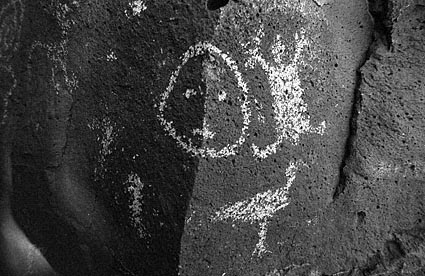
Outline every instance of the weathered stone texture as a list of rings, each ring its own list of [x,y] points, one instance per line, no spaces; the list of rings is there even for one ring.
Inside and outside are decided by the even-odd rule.
[[[306,273],[331,273],[341,271],[349,266],[351,255],[346,250],[351,246],[345,235],[348,229],[334,223],[338,216],[332,206],[334,189],[338,184],[341,161],[344,157],[356,84],[356,71],[363,62],[371,40],[371,20],[369,16],[367,3],[360,1],[338,1],[331,5],[318,6],[312,1],[254,1],[248,6],[233,4],[223,9],[214,37],[214,42],[233,56],[238,62],[239,68],[249,86],[252,115],[248,130],[249,135],[237,154],[224,158],[200,158],[182,243],[180,266],[180,275],[283,275],[288,271],[302,275],[302,270]],[[226,105],[217,101],[220,111],[206,109],[206,116],[213,119],[214,131],[226,137],[236,132],[243,123],[241,119],[235,122],[235,107]],[[234,77],[230,69],[211,85],[207,71],[207,87],[214,93],[224,88],[233,93],[241,93],[238,87],[225,87]],[[252,148],[253,143],[263,149],[274,142],[283,128],[284,138],[273,153],[256,156]],[[273,104],[292,101],[298,97],[303,100],[283,111],[284,127],[279,128],[279,105]],[[279,67],[290,69],[293,63],[300,80],[299,90]],[[301,52],[302,60],[296,60],[297,48],[303,32],[308,45]],[[278,46],[277,37],[282,37],[285,53],[281,61],[275,50]],[[279,75],[289,87],[280,86],[274,75]],[[215,138],[206,140],[207,145],[222,145]],[[236,123],[231,128],[224,122],[227,116]],[[325,122],[325,127],[322,134],[316,128]],[[290,96],[278,98],[279,91]],[[265,118],[264,123],[258,118],[262,113]],[[284,190],[291,184],[288,196]],[[212,90],[221,83],[225,83],[218,89]],[[304,110],[299,109],[299,105],[306,105]],[[301,123],[310,127],[302,127],[298,128]],[[206,101],[214,101],[214,95]]]
[[[186,206],[193,183],[197,160],[181,150],[164,131],[157,118],[159,97],[167,86],[170,74],[180,62],[180,57],[189,46],[209,38],[218,16],[208,15],[203,2],[171,1],[149,2],[146,10],[144,1],[13,1],[0,4],[4,16],[4,6],[21,4],[24,21],[15,20],[14,11],[7,10],[11,15],[2,21],[2,42],[15,42],[17,34],[12,32],[17,24],[21,29],[20,43],[15,54],[8,48],[2,54],[8,55],[7,66],[1,73],[11,76],[9,68],[14,68],[17,85],[7,98],[9,115],[7,122],[10,131],[6,138],[8,150],[1,153],[4,159],[11,158],[12,168],[1,168],[13,176],[13,189],[1,195],[12,200],[13,216],[32,244],[42,248],[42,252],[55,271],[61,275],[176,275]],[[203,100],[198,96],[191,104],[183,106],[176,100],[179,118],[185,113],[184,121],[190,122],[192,126],[202,125]],[[196,88],[204,85],[201,78],[202,59],[191,61],[188,72],[182,72],[186,81]],[[9,79],[1,85],[8,93],[14,85]],[[37,262],[26,269],[34,274]]]
[[[355,130],[351,153],[344,171],[347,178],[345,189],[337,200],[352,214],[352,219],[357,222],[352,231],[356,237],[357,256],[362,266],[372,275],[423,275],[424,260],[423,255],[423,234],[425,158],[424,151],[425,138],[424,134],[425,126],[424,112],[425,94],[425,5],[411,1],[403,3],[395,1],[386,15],[387,19],[391,23],[385,36],[377,34],[368,59],[360,69],[361,83],[358,90],[359,96],[355,118]],[[383,41],[386,37],[390,41]]]
[[[204,0],[98,0],[94,1],[7,0],[0,3],[0,274],[13,276],[30,275],[127,275],[308,276],[425,275],[424,181],[425,177],[425,7],[421,0],[245,0],[231,1],[218,11],[207,11]]]

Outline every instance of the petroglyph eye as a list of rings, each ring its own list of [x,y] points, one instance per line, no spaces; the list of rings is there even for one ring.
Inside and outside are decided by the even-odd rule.
[[[186,89],[185,95],[186,99],[188,99],[193,96],[197,95],[198,91],[194,89],[190,88]],[[203,93],[201,91],[199,92]],[[201,88],[199,89],[201,90]]]

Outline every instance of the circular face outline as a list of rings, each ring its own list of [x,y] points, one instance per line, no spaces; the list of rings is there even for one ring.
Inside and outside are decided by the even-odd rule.
[[[235,155],[238,147],[239,147],[245,142],[250,121],[251,112],[249,106],[250,103],[248,99],[249,90],[247,84],[243,78],[241,73],[238,68],[235,61],[231,57],[209,42],[205,41],[206,42],[200,42],[190,47],[182,56],[182,62],[172,74],[171,74],[169,83],[166,89],[161,95],[159,106],[159,113],[157,116],[167,133],[176,140],[179,145],[188,152],[194,155],[198,155],[204,157],[220,158],[228,156]],[[241,109],[243,116],[243,125],[241,130],[241,134],[234,144],[228,144],[219,150],[207,147],[196,147],[192,141],[192,139],[183,135],[179,136],[171,121],[167,121],[164,117],[164,110],[167,105],[166,102],[173,90],[182,67],[187,63],[189,59],[203,54],[208,51],[215,54],[222,58],[234,74],[237,80],[238,87],[242,90],[243,94],[242,99]],[[204,133],[203,138],[206,138]]]

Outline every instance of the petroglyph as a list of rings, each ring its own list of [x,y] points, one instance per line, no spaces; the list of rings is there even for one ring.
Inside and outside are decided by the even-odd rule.
[[[166,132],[175,139],[182,148],[194,155],[206,156],[218,158],[236,154],[237,150],[246,140],[251,118],[251,111],[248,85],[243,78],[234,60],[215,46],[208,42],[201,42],[189,49],[182,57],[182,62],[170,77],[169,85],[161,97],[158,116]],[[243,118],[243,124],[240,137],[235,143],[226,146],[219,150],[212,148],[195,148],[192,138],[180,135],[174,127],[173,122],[166,119],[164,113],[167,106],[167,101],[173,91],[182,67],[187,63],[189,59],[204,54],[208,52],[223,59],[236,77],[239,89],[243,92],[241,111]],[[251,42],[241,44],[245,52],[249,57],[245,63],[245,67],[253,69],[258,64],[266,74],[270,88],[270,92],[274,100],[273,105],[276,133],[275,142],[262,147],[252,143],[251,148],[255,157],[262,159],[276,153],[281,143],[286,140],[297,146],[301,135],[311,133],[323,135],[326,128],[326,122],[322,121],[317,127],[311,126],[306,104],[303,99],[304,90],[301,86],[299,72],[304,62],[302,58],[309,46],[309,42],[305,34],[305,30],[301,28],[294,36],[296,47],[294,56],[289,64],[285,64],[284,60],[287,53],[281,35],[276,35],[274,43],[270,48],[273,55],[273,62],[265,61],[260,46],[264,36],[264,26],[261,25]],[[191,133],[201,135],[204,141],[214,138],[213,131],[205,128],[204,130],[196,130]],[[192,89],[187,89],[185,95],[187,99],[198,92]],[[224,91],[220,91],[218,95],[219,102],[224,100],[228,94]],[[258,109],[258,119],[262,124],[265,118]],[[217,75],[213,72],[210,77],[214,79]],[[206,68],[207,72],[214,71],[210,68]],[[209,126],[208,122],[204,122],[205,127]],[[254,97],[254,102],[259,103]]]
[[[264,26],[261,26],[251,43],[246,44],[242,44],[250,58],[246,61],[245,66],[252,68],[258,63],[266,73],[270,87],[270,92],[274,98],[273,107],[275,114],[276,128],[277,136],[275,142],[266,146],[262,149],[253,143],[252,148],[254,156],[264,159],[270,155],[276,153],[279,146],[284,140],[290,140],[295,146],[298,142],[301,134],[308,133],[315,133],[323,135],[327,123],[324,121],[317,127],[310,126],[310,117],[307,113],[307,106],[302,97],[304,91],[299,77],[299,66],[304,48],[308,47],[308,41],[305,35],[305,31],[302,29],[293,36],[296,43],[295,55],[289,65],[285,65],[283,61],[286,54],[285,48],[280,35],[276,35],[274,43],[271,48],[271,52],[273,53],[274,63],[267,62],[264,57],[260,49],[260,44],[264,36]]]
[[[73,8],[79,8],[79,3],[75,1],[68,5],[66,4],[56,3],[52,2],[53,6],[53,14],[58,21],[61,30],[62,40],[56,43],[45,43],[38,41],[34,42],[31,46],[31,50],[28,59],[31,60],[34,50],[38,48],[45,49],[47,53],[47,57],[54,63],[51,69],[51,82],[57,95],[64,93],[71,95],[77,89],[78,83],[76,75],[69,67],[67,63],[68,53],[68,38],[67,36],[69,31],[75,23],[69,16]],[[31,73],[31,67],[29,62],[26,66]],[[64,82],[65,87],[62,86]]]
[[[268,252],[266,240],[269,220],[277,212],[284,209],[289,203],[289,190],[295,179],[300,166],[305,164],[300,161],[291,161],[285,172],[287,178],[286,183],[284,186],[275,190],[270,190],[260,193],[249,199],[231,204],[221,207],[219,211],[216,212],[212,219],[213,222],[223,221],[242,222],[255,223],[259,223],[260,229],[258,233],[259,239],[252,254],[254,256],[260,257]]]
[[[191,47],[182,55],[182,62],[172,74],[168,85],[162,96],[158,107],[159,111],[158,117],[166,132],[172,137],[173,137],[182,148],[194,155],[199,155],[203,157],[208,157],[218,158],[237,154],[237,149],[246,141],[248,127],[250,120],[251,112],[250,114],[248,95],[249,91],[246,82],[243,78],[241,73],[238,68],[237,63],[226,53],[225,53],[215,46],[208,42],[201,42]],[[239,138],[232,144],[228,144],[220,149],[206,147],[200,148],[195,147],[192,138],[180,135],[174,127],[173,122],[166,119],[164,112],[167,106],[167,101],[173,91],[175,83],[176,83],[180,72],[185,64],[192,58],[207,53],[215,55],[222,59],[233,73],[237,81],[237,84],[243,93],[243,97],[241,106],[241,110],[243,117],[243,125],[241,129]],[[207,128],[209,124],[204,121],[204,130],[195,130],[194,133],[201,134],[204,140],[213,138],[212,132]],[[188,95],[194,94],[194,92],[190,91]]]
[[[59,95],[65,92],[70,95],[76,90],[78,86],[78,82],[77,78],[75,74],[72,70],[69,70],[66,61],[68,54],[66,40],[61,42],[58,44],[48,44],[42,43],[38,41],[33,44],[31,50],[29,57],[29,60],[31,60],[33,51],[37,48],[45,49],[47,53],[47,57],[54,63],[51,69],[51,83],[54,88],[57,95]],[[28,62],[28,70],[31,71],[31,67]],[[62,82],[66,85],[63,88]]]
[[[97,137],[97,141],[101,143],[101,148],[99,152],[98,162],[99,166],[95,168],[95,177],[103,177],[105,172],[106,160],[108,156],[112,153],[113,149],[111,145],[116,137],[118,135],[114,131],[114,126],[112,122],[107,118],[100,120],[95,120],[90,124],[88,126],[90,130],[96,131],[100,131],[101,135]]]
[[[130,194],[132,201],[129,207],[131,212],[132,219],[133,225],[138,231],[140,237],[145,239],[147,234],[148,235],[142,222],[142,216],[143,196],[142,192],[144,185],[141,181],[139,176],[135,173],[131,173],[128,177],[126,182],[127,190]]]
[[[57,19],[60,27],[61,28],[62,36],[65,38],[69,31],[75,23],[72,19],[69,18],[69,15],[73,8],[76,8],[80,5],[75,1],[69,4],[69,5],[65,3],[64,4],[60,3],[55,3],[54,11],[54,15]]]

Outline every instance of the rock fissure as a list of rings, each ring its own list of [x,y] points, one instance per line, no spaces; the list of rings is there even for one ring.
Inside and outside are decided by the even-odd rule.
[[[356,83],[353,91],[353,104],[351,109],[351,113],[349,121],[349,132],[346,140],[345,147],[344,156],[343,156],[339,171],[339,180],[333,194],[333,201],[337,200],[344,191],[347,184],[347,172],[345,172],[353,152],[353,148],[355,145],[355,139],[357,131],[357,118],[362,106],[362,95],[360,89],[361,84],[365,81],[361,72],[361,69],[374,54],[377,47],[384,45],[389,51],[392,44],[391,39],[392,25],[388,22],[391,22],[389,10],[392,2],[385,0],[366,0],[369,8],[369,13],[373,22],[373,38],[356,73]]]

